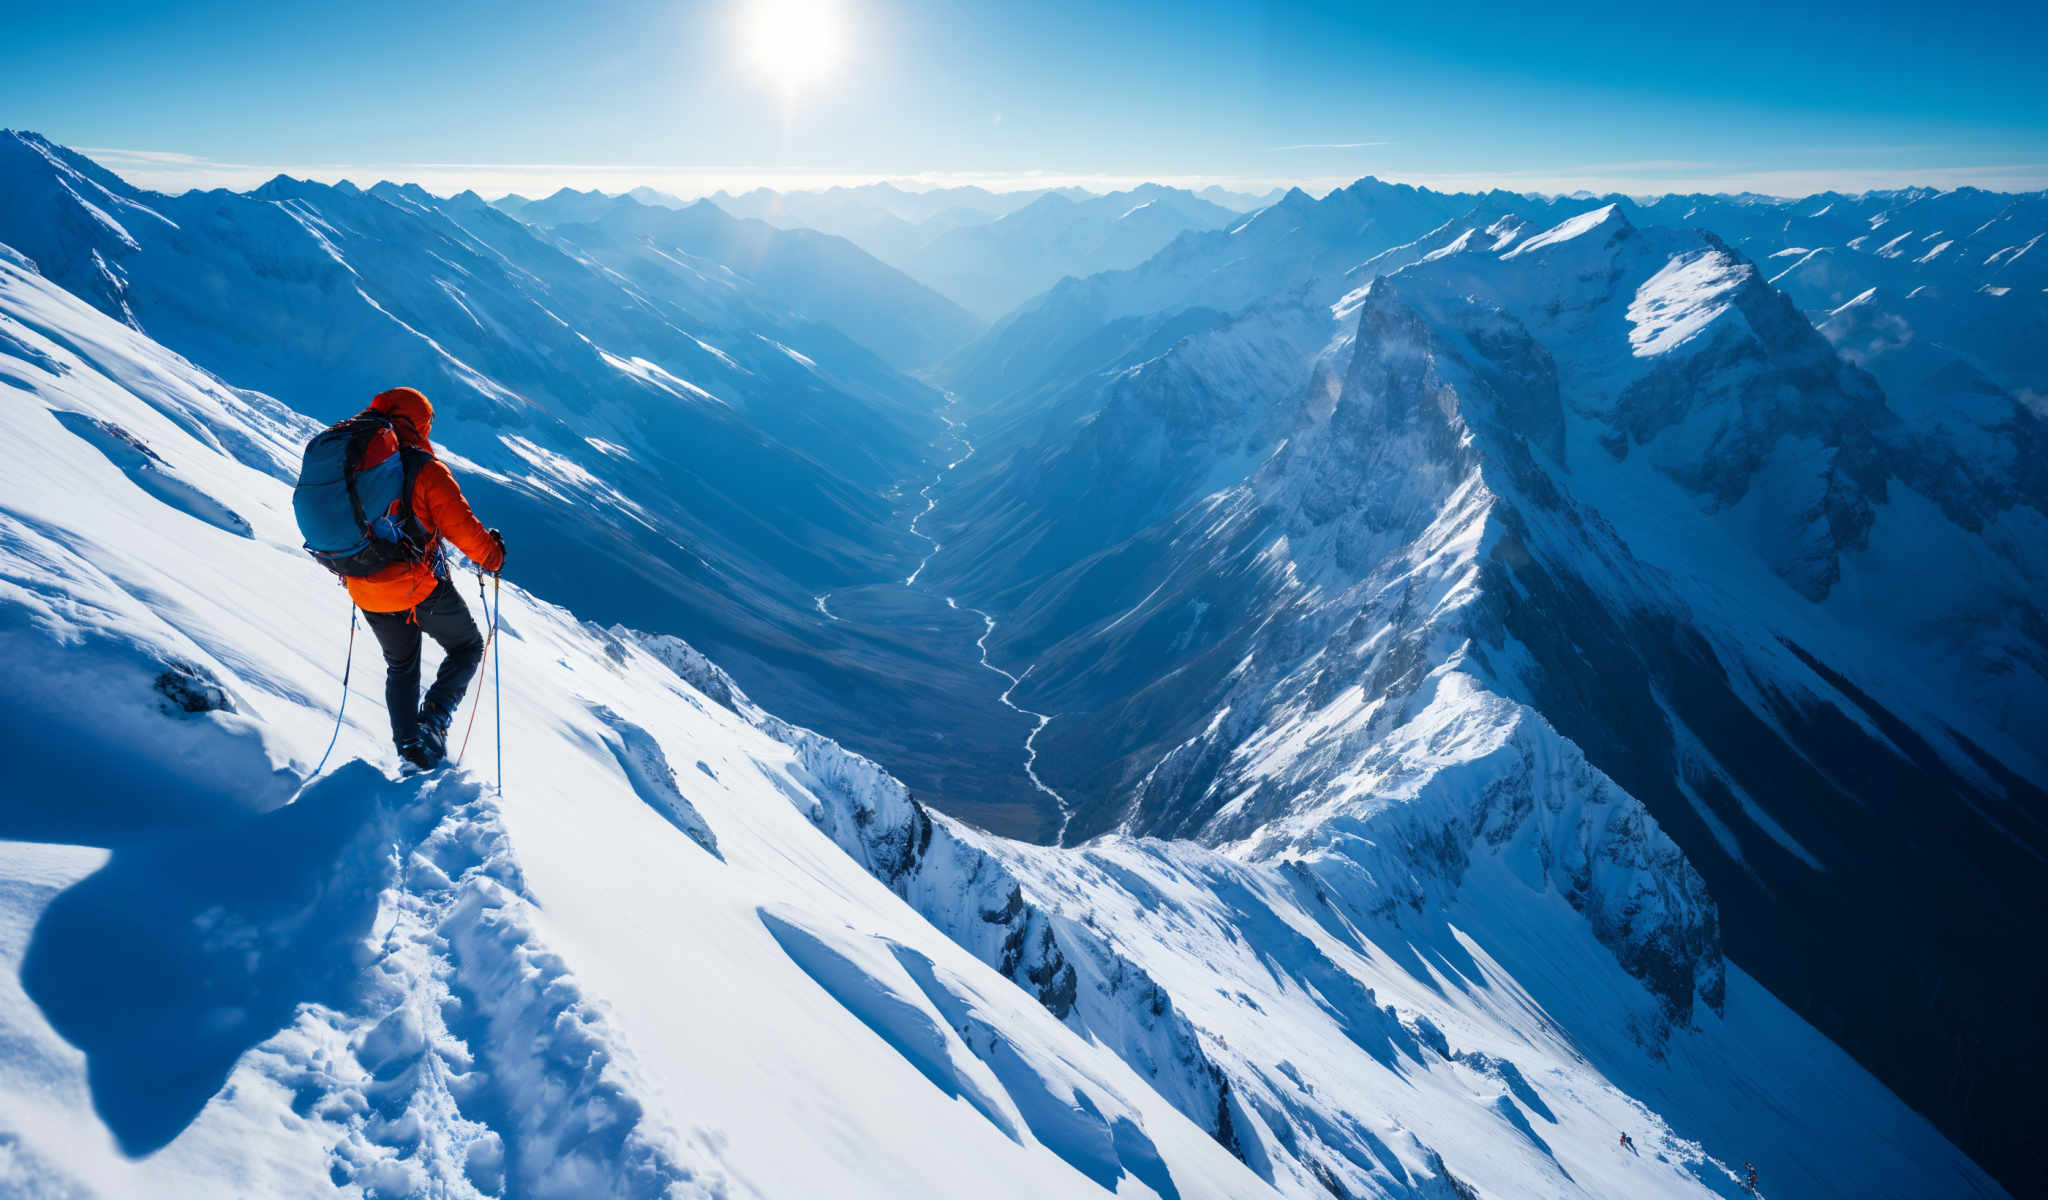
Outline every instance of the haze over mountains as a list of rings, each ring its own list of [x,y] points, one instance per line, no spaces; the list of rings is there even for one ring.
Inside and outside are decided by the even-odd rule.
[[[20,463],[0,491],[8,756],[27,786],[4,818],[0,1129],[27,1194],[130,1194],[141,1178],[190,1194],[702,1195],[1733,1196],[1750,1160],[1769,1195],[2002,1195],[2038,1190],[2031,1097],[2045,1064],[2048,771],[2036,737],[2047,705],[2048,195],[1913,191],[1799,198],[1454,195],[1366,179],[1322,197],[894,190],[498,200],[279,179],[251,193],[151,194],[32,134],[0,137],[0,379]],[[398,781],[375,703],[348,707],[335,769],[311,779],[341,694],[342,598],[298,549],[283,502],[303,437],[399,381],[427,391],[464,488],[508,540],[505,787],[469,769]]]
[[[886,184],[809,191],[756,190],[736,196],[721,192],[693,205],[645,188],[627,197],[641,204],[695,210],[707,204],[727,213],[791,230],[808,229],[841,236],[966,307],[986,322],[1003,315],[1067,275],[1079,276],[1139,264],[1185,230],[1217,228],[1273,199],[1209,186],[1201,193],[1149,184],[1100,196],[1075,187],[994,193],[975,186],[908,192]],[[601,193],[564,190],[537,202],[513,195],[497,202],[507,211],[548,226],[595,218],[608,204]]]

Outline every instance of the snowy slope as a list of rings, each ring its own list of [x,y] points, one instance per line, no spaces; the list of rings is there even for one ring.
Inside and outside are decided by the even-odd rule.
[[[903,528],[943,443],[939,392],[893,369],[836,328],[787,312],[736,267],[679,255],[611,266],[467,195],[439,199],[412,185],[355,188],[279,178],[250,194],[211,192],[169,197],[136,189],[76,154],[24,133],[0,137],[0,239],[38,261],[55,281],[237,387],[261,390],[324,422],[357,410],[375,393],[402,381],[423,389],[437,405],[436,441],[456,457],[477,512],[505,531],[527,587],[589,619],[675,633],[713,653],[760,698],[890,764],[940,804],[991,805],[1032,792],[1008,750],[1015,719],[973,658],[934,644],[924,630],[834,623],[813,610],[818,593],[904,575],[925,545]],[[881,323],[912,324],[883,291],[835,299]],[[861,274],[810,277],[819,290]],[[869,261],[884,284],[909,282]]]
[[[309,419],[218,381],[52,285],[12,251],[0,252],[0,420],[22,466],[0,483],[0,567],[11,796],[1,829],[0,1124],[9,1189],[30,1194],[693,1195],[1734,1195],[1733,1164],[1751,1157],[1792,1195],[1999,1194],[1918,1118],[1719,955],[1712,901],[1656,824],[1531,713],[1453,664],[1433,676],[1395,754],[1399,778],[1333,820],[1275,827],[1246,853],[1123,837],[1071,851],[1003,842],[928,812],[876,766],[758,710],[717,668],[675,639],[600,628],[514,588],[505,591],[503,747],[480,725],[466,768],[396,779],[373,686],[349,706],[332,770],[306,785],[340,701],[342,594],[298,550],[281,481]]]
[[[3,500],[10,801],[5,844],[6,1045],[0,1087],[10,1191],[107,1194],[636,1195],[952,1194],[968,1178],[992,1194],[1079,1194],[1094,1180],[1123,1194],[1247,1195],[1258,1189],[1244,1168],[1105,1049],[1084,1042],[905,907],[817,829],[902,788],[845,752],[725,708],[636,644],[510,589],[505,595],[503,797],[474,768],[397,781],[375,698],[352,704],[332,771],[301,790],[340,700],[342,594],[296,548],[286,486],[222,452],[225,440],[282,462],[307,427],[305,419],[238,395],[43,281],[10,252],[0,267],[7,433],[31,467],[8,475]]]

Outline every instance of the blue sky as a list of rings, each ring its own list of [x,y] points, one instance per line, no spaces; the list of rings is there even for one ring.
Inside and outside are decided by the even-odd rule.
[[[272,173],[412,177],[438,190],[473,184],[486,191],[645,182],[681,189],[894,178],[1001,183],[1044,181],[1335,185],[1364,174],[1456,187],[1809,190],[1906,184],[2048,187],[2048,4],[1777,3],[1725,0],[1709,5],[1203,3],[961,3],[954,0],[770,0],[799,9],[771,18],[765,49],[749,3],[256,3],[207,0],[174,4],[38,4],[10,14],[0,46],[0,120],[94,152],[154,186],[249,185]],[[812,79],[784,79],[777,45],[799,48],[809,30],[828,29],[828,65]]]

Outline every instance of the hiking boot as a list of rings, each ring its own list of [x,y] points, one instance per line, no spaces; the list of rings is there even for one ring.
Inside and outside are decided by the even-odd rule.
[[[431,709],[420,712],[418,738],[437,761],[445,757],[447,733],[452,722],[453,713]]]
[[[439,740],[430,740],[422,733],[396,744],[398,752],[405,764],[417,770],[429,770],[441,764],[444,756]]]

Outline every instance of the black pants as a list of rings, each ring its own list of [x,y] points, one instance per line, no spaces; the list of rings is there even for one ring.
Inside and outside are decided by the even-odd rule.
[[[452,581],[445,578],[414,610],[385,613],[363,613],[382,650],[387,666],[386,694],[394,742],[403,745],[417,733],[423,713],[441,714],[444,727],[482,661],[485,641]],[[432,636],[445,653],[433,683],[422,702],[419,695],[422,635]]]

